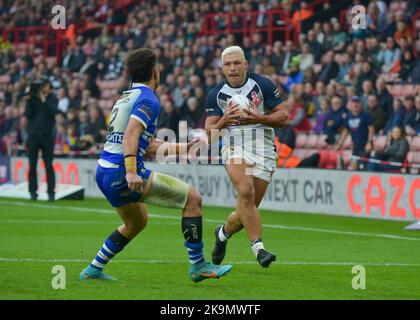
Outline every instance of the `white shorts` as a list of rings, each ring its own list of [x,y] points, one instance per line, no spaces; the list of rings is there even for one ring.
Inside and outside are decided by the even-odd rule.
[[[254,152],[249,151],[240,146],[236,145],[233,148],[224,146],[221,151],[222,160],[225,165],[230,159],[238,159],[238,164],[243,162],[239,159],[243,159],[250,167],[249,174],[255,177],[263,180],[269,183],[271,182],[272,176],[276,168],[276,165],[278,160],[278,156],[276,152],[271,150],[267,152],[267,150],[258,154]]]

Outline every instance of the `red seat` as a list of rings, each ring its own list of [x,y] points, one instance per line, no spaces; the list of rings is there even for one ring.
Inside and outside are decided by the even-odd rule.
[[[306,154],[307,150],[303,149],[297,149],[297,148],[293,150],[293,156],[295,156],[302,160],[302,159],[306,157]]]
[[[326,141],[325,140],[327,136],[328,135],[323,134],[321,135],[319,135],[317,140],[316,147],[319,149],[327,149],[328,146]]]
[[[420,136],[415,136],[410,143],[410,150],[413,151],[420,151]]]
[[[352,144],[353,146],[352,140],[350,134],[349,134],[346,138],[343,144],[343,148],[347,150],[352,149]]]
[[[296,138],[295,148],[300,149],[301,147],[301,149],[305,148],[306,142],[308,137],[307,134],[299,133]]]
[[[341,152],[341,156],[343,160],[345,167],[347,167],[350,163],[351,159],[352,151],[348,150],[345,150]]]
[[[383,151],[385,148],[387,144],[387,136],[383,135],[381,136],[379,136],[374,139],[374,150],[377,151]]]
[[[305,148],[308,149],[315,149],[317,146],[318,135],[314,134],[310,134],[306,142]]]
[[[420,164],[420,151],[410,151],[407,156],[407,159],[409,163],[414,164]]]
[[[308,149],[306,153],[306,157],[308,157],[316,153],[319,153],[319,150],[317,149]]]

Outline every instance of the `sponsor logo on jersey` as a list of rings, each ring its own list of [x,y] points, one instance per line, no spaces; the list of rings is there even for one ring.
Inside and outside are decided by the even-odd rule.
[[[139,105],[141,106],[137,108],[137,110],[145,115],[149,121],[152,119],[153,112],[152,108],[146,105]]]
[[[123,136],[123,132],[111,132],[107,134],[106,139],[107,142],[116,143],[122,143]]]

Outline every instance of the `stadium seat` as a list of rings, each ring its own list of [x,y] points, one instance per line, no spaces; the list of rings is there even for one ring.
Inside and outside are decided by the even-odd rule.
[[[410,151],[420,151],[420,136],[416,136],[414,137],[413,137],[411,142],[410,143]]]
[[[352,144],[353,146],[352,140],[350,135],[348,135],[345,140],[343,144],[343,148],[347,150],[350,149],[352,149]]]
[[[317,140],[316,147],[316,148],[321,149],[327,149],[328,146],[326,141],[325,140],[327,136],[328,135],[323,134],[321,135],[319,135]]]
[[[345,150],[341,152],[341,156],[345,166],[347,168],[350,163],[351,159],[352,151],[348,150]]]
[[[306,142],[305,148],[308,149],[313,149],[317,148],[317,145],[318,135],[314,134],[310,134]]]
[[[317,149],[308,149],[305,156],[308,157],[316,153],[319,153],[319,150]]]
[[[377,151],[383,151],[385,148],[387,144],[387,136],[383,135],[379,136],[377,136],[374,140],[374,150]]]
[[[307,134],[306,134],[301,133],[297,134],[295,145],[295,148],[305,148],[306,142],[308,137]]]
[[[300,149],[302,148],[297,149],[297,148],[293,150],[293,156],[295,156],[299,158],[300,159],[302,159],[306,157],[307,150],[305,149]]]

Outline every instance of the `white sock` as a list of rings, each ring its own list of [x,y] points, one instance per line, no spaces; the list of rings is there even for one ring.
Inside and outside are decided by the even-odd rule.
[[[251,245],[251,248],[255,256],[257,257],[259,250],[263,249],[265,250],[262,240],[256,239],[258,240],[253,241]]]
[[[218,235],[219,239],[223,242],[228,240],[228,236],[225,234],[224,230],[224,226],[221,226],[223,227],[219,229],[219,231]]]

